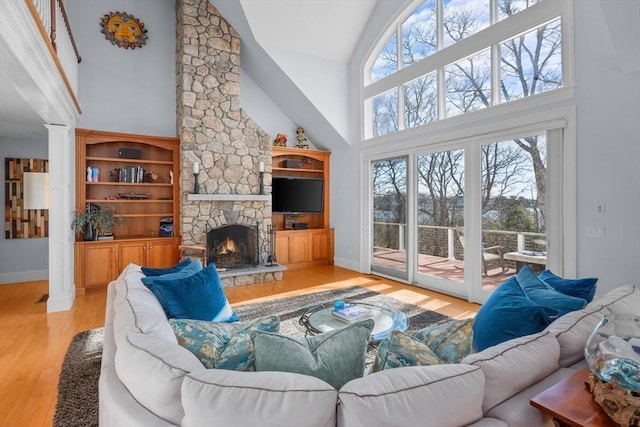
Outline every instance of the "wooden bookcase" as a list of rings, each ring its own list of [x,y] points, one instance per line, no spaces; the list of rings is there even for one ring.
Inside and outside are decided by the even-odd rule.
[[[272,213],[272,220],[273,226],[276,232],[275,243],[276,259],[279,264],[285,265],[290,269],[295,269],[318,265],[332,265],[334,261],[334,231],[330,226],[330,152],[326,151],[283,147],[272,147],[272,176],[283,176],[317,178],[323,179],[324,183],[323,204],[323,212],[316,214],[292,214]],[[302,230],[294,230],[290,227],[292,222],[302,222],[308,224],[308,229]],[[299,161],[300,167],[286,167],[286,160]]]
[[[104,286],[117,277],[122,269],[129,263],[158,267],[174,265],[178,259],[178,234],[180,205],[179,188],[179,139],[98,131],[76,128],[76,210],[84,211],[89,203],[101,208],[109,206],[114,208],[115,215],[124,218],[124,223],[113,230],[114,240],[83,241],[81,235],[76,236],[75,251],[75,280],[78,294],[83,294],[86,287]],[[173,219],[173,236],[160,237],[160,219]],[[87,181],[87,167],[99,170],[97,181]],[[139,153],[139,158],[130,158],[132,153]],[[123,170],[130,172],[124,176]]]

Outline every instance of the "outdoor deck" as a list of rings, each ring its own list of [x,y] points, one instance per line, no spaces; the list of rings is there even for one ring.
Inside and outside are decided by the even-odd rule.
[[[463,261],[459,260],[449,260],[445,258],[421,254],[418,254],[418,271],[425,274],[463,283],[464,279]],[[377,250],[374,255],[374,263],[382,266],[404,270],[405,266],[405,262],[406,252],[392,249],[386,249],[382,250]],[[483,289],[489,291],[493,290],[507,278],[515,274],[516,270],[514,266],[507,263],[508,267],[503,273],[498,265],[488,269],[488,276],[483,276],[482,281]]]

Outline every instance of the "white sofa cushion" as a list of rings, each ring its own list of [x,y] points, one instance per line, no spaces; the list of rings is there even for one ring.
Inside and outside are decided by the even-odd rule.
[[[197,357],[184,348],[176,344],[151,335],[129,332],[124,340],[118,347],[115,357],[115,366],[118,377],[136,400],[143,406],[157,416],[174,424],[178,424],[184,414],[182,407],[180,388],[185,375],[189,373],[205,369]]]
[[[307,426],[312,427],[335,426],[335,410],[337,399],[337,391],[325,382],[316,378],[299,374],[280,372],[243,372],[213,369],[194,372],[185,377],[182,387],[182,402],[185,414],[180,425],[184,427],[196,427],[208,425],[242,427],[265,426],[284,427],[288,426],[295,427]]]
[[[559,367],[568,367],[580,360],[584,358],[584,349],[588,338],[603,315],[610,311],[604,307],[599,305],[597,306],[589,306],[583,309],[569,313],[556,320],[545,329],[554,335],[559,342],[560,348]]]
[[[468,356],[463,359],[461,363],[482,367],[485,379],[485,386],[484,399],[482,408],[485,413],[495,406],[517,393],[542,379],[557,369],[560,349],[559,344],[555,337],[548,331],[513,339]]]
[[[540,381],[525,389],[495,407],[485,414],[485,416],[498,418],[506,422],[509,427],[529,427],[533,426],[542,427],[556,427],[551,416],[530,405],[530,400],[538,394],[573,374],[575,370],[564,368],[560,368]]]
[[[484,387],[484,378],[481,368],[465,365],[438,365],[434,366],[404,367],[377,372],[349,382],[342,387],[338,394],[338,426],[346,427],[357,426],[410,426],[429,425],[442,427],[467,425],[478,421],[484,416],[481,409]]]
[[[587,307],[590,307],[599,305],[604,306],[614,314],[621,314],[638,315],[640,311],[640,287],[637,285],[626,285],[615,289],[598,298],[594,299]]]
[[[115,287],[116,293],[114,308],[116,315],[114,319],[114,332],[116,343],[119,347],[128,332],[140,332],[153,335],[177,344],[177,340],[170,326],[164,310],[153,293],[142,284],[140,280],[142,273],[139,271],[140,267],[130,263],[122,278],[116,281]]]

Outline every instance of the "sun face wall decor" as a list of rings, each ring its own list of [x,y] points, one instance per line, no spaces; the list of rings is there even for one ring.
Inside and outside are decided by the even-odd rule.
[[[132,49],[145,45],[148,38],[147,31],[143,23],[132,15],[122,12],[111,12],[102,17],[100,23],[102,31],[101,31],[112,44],[125,49],[129,48]]]

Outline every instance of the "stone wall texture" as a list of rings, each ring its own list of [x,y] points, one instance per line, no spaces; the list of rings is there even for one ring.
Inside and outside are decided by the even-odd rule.
[[[264,161],[265,169],[264,179],[266,192],[270,193],[271,173],[271,138],[240,107],[240,39],[238,34],[221,16],[218,10],[207,0],[176,0],[177,29],[176,65],[177,79],[177,128],[181,141],[181,163],[180,186],[182,195],[180,226],[183,244],[205,244],[207,230],[226,224],[259,224],[260,258],[263,262],[269,250],[267,231],[271,224],[271,201],[189,201],[187,196],[194,188],[193,163],[200,164],[198,179],[201,194],[259,195],[259,164]]]

